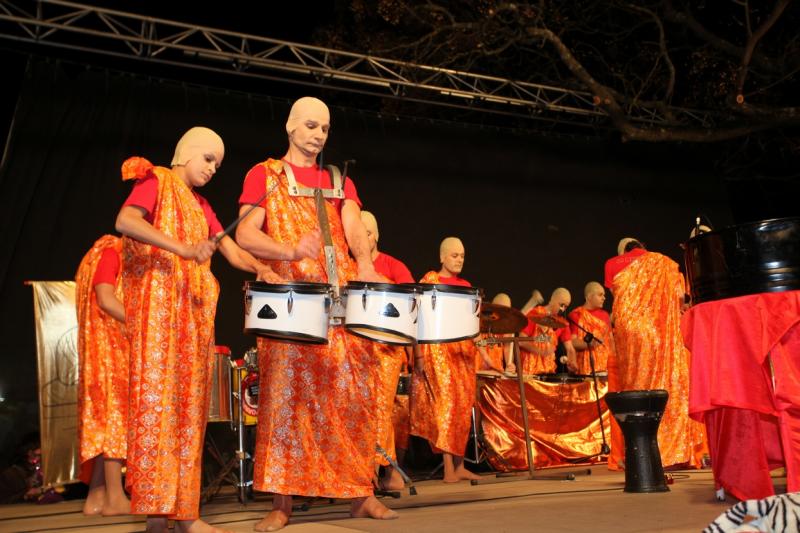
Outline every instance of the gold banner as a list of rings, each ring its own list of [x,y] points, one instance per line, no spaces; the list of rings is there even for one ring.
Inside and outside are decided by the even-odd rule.
[[[77,400],[78,380],[77,321],[75,301],[75,285],[74,281],[50,282],[29,282],[33,288],[37,351],[43,486],[57,485],[77,481],[79,462],[79,452],[77,434]]]

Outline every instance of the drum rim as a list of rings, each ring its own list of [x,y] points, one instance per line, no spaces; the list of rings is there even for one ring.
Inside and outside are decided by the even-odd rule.
[[[383,282],[373,282],[351,281],[344,288],[348,290],[364,290],[362,289],[389,292],[397,292],[407,294],[412,294],[420,292],[416,287],[416,284],[398,284]]]
[[[471,335],[454,338],[448,339],[423,340],[417,339],[417,344],[443,344],[447,343],[456,342],[473,339],[481,333],[479,331],[478,333]]]
[[[292,291],[301,294],[324,294],[332,291],[332,286],[329,284],[314,282],[297,282],[277,284],[272,284],[260,281],[245,281],[245,289],[251,291],[267,293],[284,293]]]
[[[414,336],[397,332],[397,330],[372,326],[365,324],[345,324],[345,328],[350,334],[376,342],[387,345],[404,346],[413,345],[415,340]],[[374,331],[389,333],[408,339],[408,342],[392,342],[373,338],[358,332],[351,329],[353,327],[357,327]]]
[[[261,337],[270,339],[277,342],[283,342],[297,344],[315,344],[319,345],[328,344],[329,339],[308,334],[293,332],[282,330],[271,330],[260,328],[244,328],[244,334],[254,334]],[[277,336],[279,335],[286,335],[284,336]]]
[[[480,296],[484,293],[481,288],[469,286],[451,285],[438,283],[434,284],[423,283],[419,283],[414,285],[420,288],[422,292],[425,292],[435,290],[439,292],[447,292]],[[413,284],[405,284],[409,286]]]

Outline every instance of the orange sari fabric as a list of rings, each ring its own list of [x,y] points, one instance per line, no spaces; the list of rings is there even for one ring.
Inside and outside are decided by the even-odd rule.
[[[436,453],[441,451],[458,456],[464,455],[471,422],[471,409],[475,403],[476,385],[476,364],[477,350],[472,340],[467,340],[442,344],[427,344],[419,345],[419,351],[422,357],[422,364],[414,366],[412,378],[412,392],[410,402],[411,434],[427,439]],[[421,279],[420,283],[439,283],[439,274],[431,270]]]
[[[556,331],[549,327],[539,325],[534,323],[533,326],[533,331],[529,336],[537,339],[532,342],[536,348],[535,352],[530,351],[523,349],[520,350],[520,355],[523,375],[531,375],[553,373],[556,369],[555,354],[558,342]],[[547,308],[543,306],[536,306],[526,314],[528,317],[543,316],[548,316]]]
[[[681,318],[680,306],[685,290],[684,279],[674,261],[658,253],[647,252],[626,267],[615,276],[612,283],[614,299],[613,309],[616,364],[609,365],[611,390],[641,390],[664,389],[669,392],[669,398],[658,432],[658,442],[664,466],[684,464],[694,467],[700,467],[702,456],[708,451],[703,425],[690,419],[688,414],[690,353],[684,346],[680,328]],[[618,449],[613,451],[611,461],[624,457],[624,451]]]
[[[403,347],[375,343],[373,347],[380,367],[379,372],[379,393],[377,417],[377,440],[382,449],[394,460],[396,460],[395,445],[395,433],[392,419],[398,382],[405,355]],[[390,462],[379,452],[376,457],[379,464],[385,466]]]
[[[613,336],[610,324],[588,311],[582,306],[574,310],[575,315],[570,315],[577,324],[593,334],[597,338],[602,340],[603,344],[592,347],[591,351],[594,358],[595,371],[607,371],[609,355],[613,352]],[[576,351],[577,367],[577,373],[585,375],[591,374],[591,366],[589,358],[589,350]],[[577,334],[579,338],[583,338],[585,334],[582,330],[578,330]]]
[[[255,451],[254,486],[256,490],[281,494],[341,498],[371,496],[377,438],[377,414],[379,410],[379,374],[381,366],[374,354],[373,343],[350,334],[338,326],[328,328],[328,345],[303,345],[258,338],[260,381],[259,409]],[[296,244],[303,235],[319,227],[314,198],[288,196],[288,183],[280,161],[271,159],[263,163],[267,171],[266,188],[272,191],[266,201],[265,232],[280,243]],[[284,261],[264,261],[282,278],[294,281],[327,283],[323,251],[317,257],[296,262]],[[357,272],[354,262],[350,257],[340,216],[331,201],[325,201],[335,250],[339,282],[344,284],[355,279]]]
[[[210,260],[201,265],[154,246],[124,236],[123,241],[123,291],[125,295],[126,323],[130,341],[130,386],[127,483],[131,492],[132,514],[166,515],[177,520],[198,519],[201,482],[201,458],[206,424],[214,342],[214,319],[218,295],[218,284],[210,270]],[[158,199],[153,214],[153,227],[184,243],[195,243],[208,238],[209,228],[201,207],[186,184],[169,169],[153,166],[141,158],[131,158],[123,165],[123,179],[142,178],[153,172],[158,180]]]
[[[88,484],[90,480],[94,458],[102,453],[106,458],[126,459],[128,397],[128,345],[122,324],[101,310],[97,303],[93,283],[93,278],[103,252],[111,247],[119,254],[123,243],[118,237],[106,235],[97,240],[82,260],[76,275],[76,298],[78,322],[79,384],[78,405],[78,435],[80,446],[80,479]],[[121,281],[118,275],[116,289],[117,297],[121,299]]]

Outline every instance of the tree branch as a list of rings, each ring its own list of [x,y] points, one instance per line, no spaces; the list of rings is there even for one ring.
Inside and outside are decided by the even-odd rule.
[[[741,104],[744,102],[743,89],[748,72],[749,65],[752,59],[755,48],[759,42],[764,36],[774,25],[779,19],[791,0],[779,0],[768,17],[764,22],[752,35],[748,40],[742,58],[737,81],[737,91],[736,95],[737,103]]]

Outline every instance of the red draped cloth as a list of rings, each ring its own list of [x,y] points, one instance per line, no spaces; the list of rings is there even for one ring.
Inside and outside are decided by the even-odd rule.
[[[684,279],[675,262],[662,254],[645,252],[620,271],[612,279],[615,355],[609,362],[609,386],[612,391],[666,389],[670,395],[658,430],[658,443],[663,466],[684,465],[698,468],[707,449],[704,427],[688,417],[690,353],[683,344],[680,328],[681,315],[680,308],[684,293]],[[624,457],[624,451],[615,439],[612,443],[612,454],[608,461],[610,465]]]
[[[126,448],[128,407],[128,343],[123,331],[123,326],[98,306],[94,289],[96,271],[102,268],[103,257],[109,250],[118,257],[122,247],[122,241],[117,236],[105,235],[95,242],[81,262],[76,275],[76,298],[78,322],[79,385],[78,404],[78,433],[80,448],[80,480],[89,485],[94,458],[102,454],[105,458],[125,459],[127,454]],[[116,296],[122,301],[121,282],[118,267],[115,273]]]
[[[128,237],[123,237],[123,292],[125,296],[126,328],[130,342],[130,380],[128,454],[126,482],[131,490],[131,514],[165,515],[176,520],[193,520],[199,517],[202,448],[207,420],[214,340],[214,322],[219,286],[210,269],[210,261],[201,264],[184,259],[173,253]],[[194,244],[208,238],[209,226],[204,210],[193,191],[171,169],[154,166],[142,158],[131,158],[123,165],[123,179],[157,178],[157,201],[152,216],[152,226],[173,238],[187,244]]]
[[[259,491],[290,495],[349,498],[371,496],[377,438],[377,414],[382,390],[378,374],[381,367],[374,353],[373,343],[345,332],[342,326],[328,328],[328,345],[305,345],[278,341],[259,337],[258,344],[260,379],[259,407],[254,464],[254,488]],[[296,245],[302,236],[319,227],[314,198],[289,196],[288,181],[280,161],[271,159],[261,164],[259,191],[271,190],[264,205],[266,213],[263,231],[278,242]],[[297,261],[264,261],[282,278],[293,281],[328,283],[323,250],[318,256]],[[325,201],[336,257],[338,279],[343,284],[356,279],[357,268],[349,254],[342,222],[335,201]]]
[[[768,470],[785,465],[787,473],[787,492],[800,491],[800,358],[800,291],[757,294],[703,303],[693,307],[683,316],[682,327],[685,342],[692,355],[691,382],[689,408],[691,417],[706,424],[714,474],[716,484],[740,499],[760,499],[775,493]]]
[[[434,452],[444,452],[463,457],[466,448],[471,422],[471,411],[475,401],[476,373],[476,362],[477,350],[472,339],[442,344],[421,344],[419,350],[422,357],[422,364],[414,366],[412,378],[412,392],[410,400],[411,434],[424,438],[429,441]],[[464,281],[459,278],[441,278],[437,272],[430,271],[421,279],[419,283],[447,283],[452,280]]]
[[[572,460],[600,454],[602,442],[601,428],[592,381],[556,383],[527,379],[525,383],[525,397],[528,414],[530,435],[534,452],[534,466],[538,468],[566,464]],[[487,443],[502,459],[489,454],[489,461],[495,469],[503,471],[528,469],[525,438],[518,383],[516,379],[490,378],[478,376],[478,404],[480,411],[482,428]],[[610,415],[602,402],[603,427],[608,440]],[[602,399],[607,390],[606,383],[598,379],[598,391]]]

